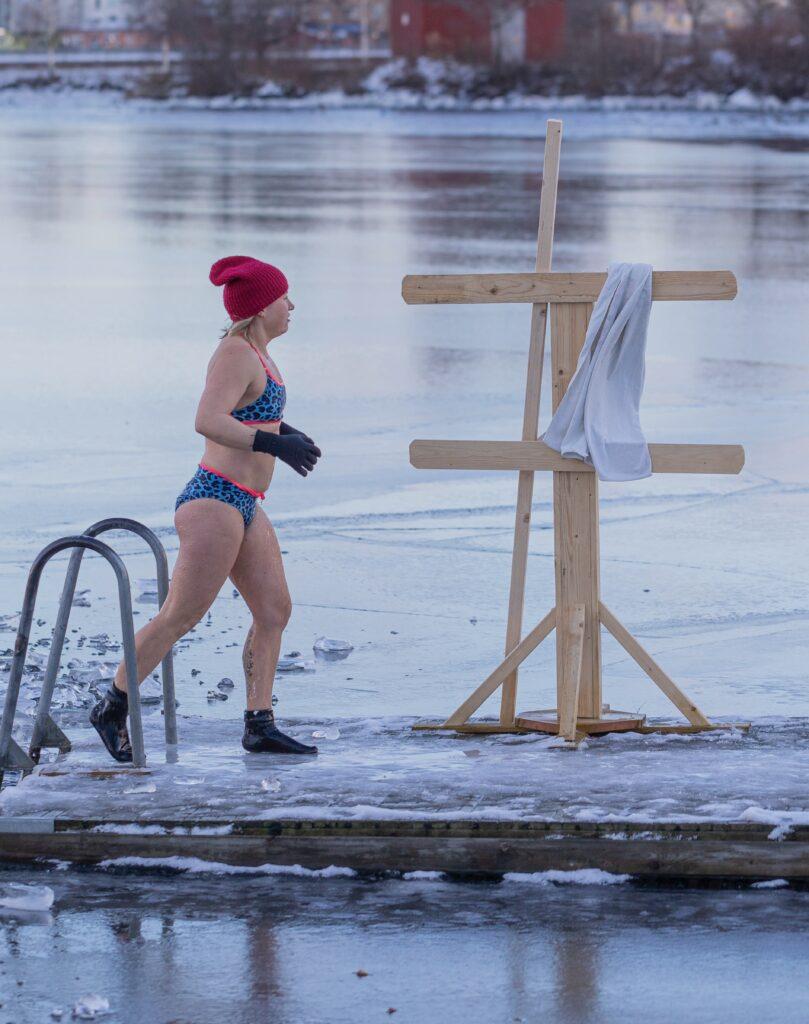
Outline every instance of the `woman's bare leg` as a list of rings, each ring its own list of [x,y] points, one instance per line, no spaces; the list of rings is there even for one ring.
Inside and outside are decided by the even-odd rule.
[[[247,696],[246,708],[251,711],[267,709],[271,707],[273,685],[283,632],[291,613],[291,601],[285,577],[280,547],[274,530],[264,512],[259,508],[245,534],[237,556],[230,572],[230,579],[243,597],[253,617],[244,647],[243,656]]]
[[[167,599],[155,617],[137,632],[135,640],[139,684],[160,663],[175,642],[201,620],[215,599],[229,575],[246,535],[242,516],[235,508],[215,499],[204,498],[189,501],[180,506],[175,515],[175,524],[180,542],[179,552],[172,575]],[[118,690],[127,691],[125,668],[123,662],[116,672],[115,685]]]

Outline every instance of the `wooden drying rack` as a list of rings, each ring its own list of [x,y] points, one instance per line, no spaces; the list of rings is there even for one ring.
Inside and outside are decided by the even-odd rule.
[[[579,460],[564,458],[538,440],[539,409],[547,318],[551,320],[552,407],[555,412],[573,376],[595,302],[606,279],[606,273],[551,273],[551,266],[563,123],[549,120],[547,127],[535,273],[405,276],[402,293],[407,304],[528,303],[532,306],[522,440],[513,442],[465,440],[414,440],[410,447],[410,464],[421,469],[515,471],[519,472],[509,604],[504,660],[443,723],[417,723],[416,729],[485,733],[540,731],[558,734],[573,747],[586,735],[620,730],[690,732],[727,728],[749,728],[749,723],[715,724],[690,700],[600,600],[598,480],[593,468]],[[602,702],[601,626],[605,627],[688,720],[689,725],[648,727],[643,715],[613,711]],[[553,472],[553,514],[556,606],[523,638],[522,627],[534,474],[543,471]],[[654,473],[739,474],[744,464],[744,448],[736,445],[651,444],[650,451]],[[518,667],[555,628],[556,638],[557,708],[516,714]],[[654,272],[652,294],[653,301],[699,301],[732,300],[738,292],[734,275],[729,271]],[[502,688],[499,722],[469,722],[471,716],[498,688]]]

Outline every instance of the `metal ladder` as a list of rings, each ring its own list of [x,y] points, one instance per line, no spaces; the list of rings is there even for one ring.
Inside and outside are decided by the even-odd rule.
[[[49,544],[35,558],[28,577],[0,728],[0,784],[6,768],[29,773],[38,764],[42,747],[53,747],[64,753],[71,749],[70,741],[49,714],[78,576],[84,552],[87,548],[103,556],[111,564],[117,579],[125,668],[128,692],[129,720],[134,767],[143,767],[145,756],[134,637],[134,627],[129,576],[122,559],[110,546],[97,539],[97,535],[110,530],[130,531],[145,539],[155,555],[159,608],[163,605],[168,593],[168,565],[165,549],[155,534],[143,524],[129,518],[108,518],[92,524],[81,536],[64,537]],[[52,556],[68,548],[73,549],[65,578],[28,754],[11,737],[28,647],[35,604],[42,571]],[[161,664],[166,745],[177,745],[177,732],[173,665],[173,653],[170,649]]]

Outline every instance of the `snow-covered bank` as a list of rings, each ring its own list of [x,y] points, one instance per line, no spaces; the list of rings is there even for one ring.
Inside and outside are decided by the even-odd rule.
[[[121,89],[96,90],[54,85],[42,88],[22,87],[0,89],[0,113],[3,119],[48,120],[58,117],[61,123],[122,120],[164,124],[181,115],[186,129],[193,118],[198,129],[220,126],[231,130],[293,130],[302,136],[326,133],[461,137],[468,136],[526,137],[541,134],[546,117],[564,117],[567,141],[599,139],[656,139],[672,141],[786,140],[801,144],[809,138],[809,100],[795,100],[784,103],[772,96],[758,96],[744,90],[727,98],[711,92],[685,96],[607,96],[595,99],[580,95],[559,97],[511,94],[501,97],[463,101],[456,97],[393,93],[377,97],[350,95],[341,92],[315,93],[300,97],[175,97],[165,100],[129,99]]]
[[[156,72],[152,67],[122,64],[76,66],[75,55],[57,56],[53,65],[0,67],[0,92],[34,89],[46,93],[67,89],[118,92],[130,98],[154,97],[171,106],[249,109],[328,106],[394,109],[454,110],[531,109],[549,104],[575,109],[680,109],[809,110],[809,93],[799,87],[789,88],[752,68],[745,69],[731,52],[716,50],[707,66],[686,57],[669,63],[652,79],[633,78],[631,66],[613,81],[607,80],[596,90],[575,76],[536,66],[499,69],[422,56],[412,62],[400,57],[379,64],[369,73],[347,73],[318,80],[316,60],[276,66],[275,78],[245,80],[232,93],[218,94],[214,82],[207,95],[194,88],[181,63],[169,71]]]

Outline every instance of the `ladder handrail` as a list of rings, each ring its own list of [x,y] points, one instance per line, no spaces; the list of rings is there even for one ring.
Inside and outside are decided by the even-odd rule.
[[[72,552],[60,600],[40,699],[28,753],[36,760],[44,740],[54,728],[50,718],[50,706],[58,672],[71,609],[85,548],[77,547]],[[169,585],[168,562],[165,548],[152,530],[135,520],[124,517],[111,517],[96,522],[83,531],[84,536],[94,537],[104,532],[115,530],[130,531],[145,540],[155,555],[159,608],[166,601]],[[165,741],[168,746],[177,745],[176,705],[173,666],[173,649],[169,649],[161,664]]]
[[[44,547],[33,561],[27,580],[2,718],[0,720],[0,777],[4,768],[10,767],[30,771],[35,763],[15,742],[11,736],[28,646],[32,621],[41,576],[45,565],[56,553],[69,548],[89,549],[101,555],[111,564],[117,579],[124,659],[129,697],[128,703],[134,767],[143,767],[145,758],[137,669],[129,575],[121,558],[110,546],[94,537],[83,535],[60,538]]]

